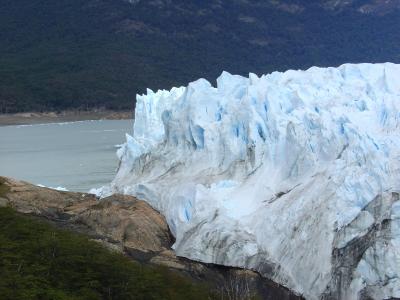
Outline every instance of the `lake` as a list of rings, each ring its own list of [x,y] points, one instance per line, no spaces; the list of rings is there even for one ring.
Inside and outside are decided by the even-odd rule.
[[[8,126],[0,127],[0,175],[50,187],[63,187],[71,191],[77,191],[86,192],[90,189],[99,187],[111,181],[115,175],[118,164],[118,160],[116,156],[117,145],[125,143],[125,133],[132,133],[133,120],[99,120],[97,121],[87,121],[33,125]]]

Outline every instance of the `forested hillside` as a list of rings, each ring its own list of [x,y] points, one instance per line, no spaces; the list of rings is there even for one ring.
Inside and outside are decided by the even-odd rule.
[[[216,295],[212,294],[208,286],[195,283],[190,280],[164,268],[141,265],[130,260],[119,253],[110,251],[82,235],[59,229],[49,224],[30,217],[18,214],[9,208],[0,208],[0,273],[1,277],[0,286],[0,299],[65,300],[128,299],[217,299]]]
[[[0,5],[0,112],[38,111],[49,110],[106,108],[113,109],[133,109],[135,94],[145,92],[146,88],[159,89],[183,84],[201,77],[213,80],[224,70],[234,73],[245,74],[252,72],[259,74],[292,68],[307,68],[314,65],[323,66],[335,66],[347,62],[400,62],[400,13],[398,1],[362,0],[350,1],[250,0],[246,1],[190,0],[125,1],[121,0],[1,0]]]

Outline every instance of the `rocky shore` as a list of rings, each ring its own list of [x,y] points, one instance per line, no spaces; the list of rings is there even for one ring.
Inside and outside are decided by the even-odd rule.
[[[51,112],[33,112],[10,114],[0,114],[0,126],[19,125],[41,124],[48,123],[71,122],[77,121],[92,120],[114,120],[133,119],[132,111],[121,111],[99,110],[95,110],[93,111],[73,111]]]
[[[59,227],[65,228],[88,235],[94,240],[115,251],[121,252],[136,261],[147,264],[162,265],[199,281],[204,281],[212,284],[217,289],[234,289],[239,286],[243,291],[250,290],[264,299],[303,299],[273,282],[263,278],[258,274],[251,271],[199,263],[178,257],[171,249],[174,240],[163,217],[146,203],[131,196],[119,195],[113,195],[100,201],[92,194],[59,191],[37,186],[24,182],[0,176],[0,206],[8,206],[23,214],[28,214],[45,219]]]

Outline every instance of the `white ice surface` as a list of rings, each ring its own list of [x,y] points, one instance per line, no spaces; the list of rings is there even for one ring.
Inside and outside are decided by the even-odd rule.
[[[246,78],[224,72],[218,79],[216,88],[203,78],[191,83],[187,87],[174,88],[170,91],[150,91],[137,98],[133,136],[127,135],[127,143],[117,151],[121,164],[115,180],[102,190],[103,196],[116,191],[131,194],[145,200],[164,214],[176,239],[174,247],[178,255],[201,261],[254,269],[309,299],[317,299],[332,286],[333,271],[332,254],[334,248],[343,248],[353,240],[365,235],[378,220],[376,216],[363,209],[378,196],[385,197],[400,190],[400,65],[386,64],[345,64],[337,68],[311,68],[305,71],[276,72],[259,77],[253,74]],[[355,270],[347,295],[356,295],[369,284],[378,284],[382,278],[390,278],[390,283],[378,288],[380,295],[400,297],[400,205],[398,201],[386,209],[391,217],[392,234],[389,238],[390,245],[382,246],[379,241],[368,248]]]
[[[41,184],[37,184],[37,186],[42,187],[43,187],[56,190],[61,191],[69,191],[64,187],[60,187],[62,186],[56,187],[49,187]]]

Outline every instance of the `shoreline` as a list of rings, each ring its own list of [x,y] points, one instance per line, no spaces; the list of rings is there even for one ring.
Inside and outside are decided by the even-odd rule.
[[[10,114],[0,114],[0,126],[25,125],[70,122],[93,120],[126,120],[133,119],[133,111],[120,111],[102,110],[100,111],[63,111],[58,113],[56,112],[30,112]]]

